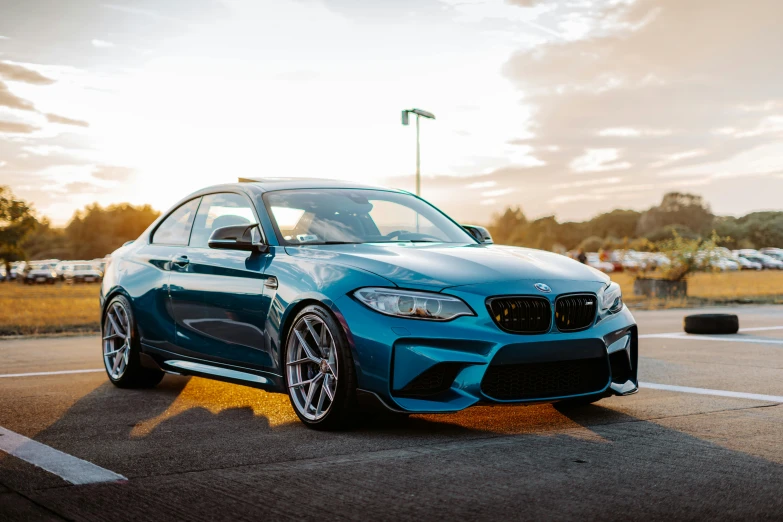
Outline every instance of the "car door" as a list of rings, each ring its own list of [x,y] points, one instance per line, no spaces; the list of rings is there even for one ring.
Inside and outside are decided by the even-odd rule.
[[[171,261],[187,245],[191,230],[201,198],[197,197],[184,203],[169,213],[153,232],[149,242],[135,251],[134,258],[136,262],[123,267],[125,274],[123,282],[134,297],[134,308],[142,342],[149,346],[169,351],[173,350],[175,337],[174,318],[170,302],[169,289]],[[76,267],[71,264],[66,273],[66,278],[72,278]]]
[[[173,258],[170,285],[171,302],[176,324],[175,332],[178,351],[189,357],[269,371],[273,366],[269,338],[264,328],[269,306],[269,298],[263,294],[267,277],[264,271],[268,258],[267,254],[256,252],[210,249],[207,244],[212,231],[226,226],[259,223],[256,211],[248,196],[237,193],[216,193],[203,196],[195,220],[188,246],[179,250]],[[261,240],[259,229],[254,229],[255,239]]]

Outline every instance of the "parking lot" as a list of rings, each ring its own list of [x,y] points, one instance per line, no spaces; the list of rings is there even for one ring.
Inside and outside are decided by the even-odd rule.
[[[339,433],[311,432],[298,422],[286,396],[195,378],[168,376],[153,390],[120,390],[111,385],[101,368],[99,336],[0,340],[0,520],[77,520],[326,519],[624,519],[783,518],[783,306],[745,307],[730,310],[740,316],[741,333],[731,336],[691,336],[680,333],[684,310],[646,311],[635,313],[640,326],[640,393],[630,397],[605,399],[595,405],[569,411],[546,405],[523,407],[476,407],[454,415],[366,419],[356,430]]]

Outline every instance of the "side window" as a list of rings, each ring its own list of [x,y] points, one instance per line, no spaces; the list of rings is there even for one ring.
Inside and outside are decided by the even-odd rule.
[[[152,238],[152,243],[157,244],[187,246],[191,230],[201,198],[196,198],[185,203],[179,207],[162,222],[155,231]]]
[[[197,213],[190,240],[190,246],[198,248],[208,248],[208,240],[214,230],[224,227],[245,224],[249,225],[257,222],[250,203],[248,199],[238,194],[228,193],[221,193],[204,196]],[[253,241],[260,241],[260,235],[255,228],[253,234]]]

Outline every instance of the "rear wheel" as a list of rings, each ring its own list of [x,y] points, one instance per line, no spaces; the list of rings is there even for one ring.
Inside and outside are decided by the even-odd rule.
[[[349,347],[341,327],[326,309],[317,304],[306,307],[297,315],[287,336],[285,358],[285,369],[286,385],[291,403],[300,420],[310,428],[325,430],[343,429],[351,424],[355,411],[355,370]]]
[[[106,371],[112,383],[120,388],[137,388],[152,387],[159,383],[165,374],[160,370],[143,367],[140,361],[140,346],[135,321],[130,304],[124,296],[116,296],[109,303],[104,314],[103,329],[102,353]]]

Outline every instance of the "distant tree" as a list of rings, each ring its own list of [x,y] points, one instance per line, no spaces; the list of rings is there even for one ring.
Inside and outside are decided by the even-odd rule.
[[[779,212],[759,212],[746,215],[741,218],[741,222],[744,230],[743,239],[747,239],[755,248],[772,247],[779,247],[783,246],[783,213]]]
[[[600,237],[596,236],[591,236],[586,238],[579,244],[579,248],[586,252],[594,252],[598,251],[602,247],[604,243],[604,239]]]
[[[554,216],[547,216],[535,220],[529,223],[522,238],[521,244],[528,247],[546,250],[551,250],[554,245],[560,242],[558,235],[561,229],[561,225],[559,224]]]
[[[23,248],[29,259],[67,259],[72,257],[71,252],[71,246],[65,233],[65,229],[52,227],[48,219],[44,218],[36,223],[32,231],[23,243]]]
[[[618,209],[610,212],[598,215],[585,224],[585,233],[591,235],[602,237],[629,238],[635,236],[636,230],[642,213],[635,211]]]
[[[665,255],[671,261],[660,268],[660,274],[663,279],[674,281],[681,281],[689,274],[699,270],[712,269],[715,261],[721,257],[717,249],[718,243],[722,240],[714,230],[708,239],[696,238],[684,238],[678,235],[675,230],[672,238],[656,243],[656,249]]]
[[[696,195],[673,192],[665,194],[660,205],[650,208],[640,216],[636,229],[636,235],[646,237],[650,234],[671,225],[681,225],[698,234],[708,234],[710,230],[714,217],[708,206],[701,197]]]
[[[81,211],[77,211],[65,230],[66,236],[71,246],[71,253],[74,258],[85,259],[92,259],[106,256],[121,246],[126,241],[135,239],[160,215],[150,205],[134,206],[126,203],[109,206],[105,208],[95,203]]]
[[[8,187],[0,186],[0,257],[4,262],[6,274],[10,274],[11,263],[15,261],[24,260],[26,256],[23,246],[25,241],[36,225],[36,220],[32,208],[26,203],[15,196]]]
[[[514,245],[518,244],[523,235],[528,222],[524,214],[519,207],[513,208],[508,207],[503,214],[494,216],[492,223],[487,227],[490,233],[496,243]]]
[[[656,242],[671,239],[675,237],[675,235],[685,239],[696,239],[700,237],[700,235],[696,233],[687,226],[678,224],[668,225],[655,230],[646,235],[645,238],[652,242]]]

